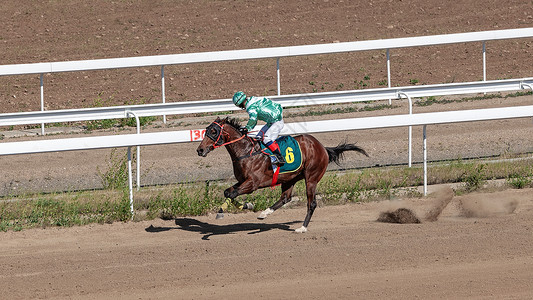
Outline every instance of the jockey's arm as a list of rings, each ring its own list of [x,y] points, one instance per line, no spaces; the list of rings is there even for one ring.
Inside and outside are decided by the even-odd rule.
[[[256,110],[254,109],[252,109],[248,111],[249,117],[248,123],[246,124],[246,128],[249,132],[250,131],[256,126],[258,119],[258,114]]]

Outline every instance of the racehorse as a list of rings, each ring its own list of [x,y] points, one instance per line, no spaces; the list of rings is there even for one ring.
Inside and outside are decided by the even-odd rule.
[[[272,186],[274,173],[270,158],[262,152],[260,142],[256,141],[250,137],[242,134],[239,130],[241,126],[236,119],[230,118],[222,119],[218,118],[206,128],[205,136],[197,149],[198,155],[204,157],[211,151],[224,145],[232,159],[234,175],[238,182],[224,191],[224,196],[233,202],[240,195],[252,193],[258,189]],[[330,161],[338,164],[344,151],[355,151],[368,156],[365,150],[353,144],[342,143],[335,147],[324,147],[317,139],[310,135],[305,134],[294,137],[300,146],[302,159],[301,167],[293,172],[280,174],[276,182],[281,184],[282,193],[280,199],[270,207],[260,213],[257,219],[263,219],[291,200],[292,192],[295,182],[305,179],[307,199],[307,213],[301,228],[294,230],[299,233],[306,232],[311,218],[317,205],[315,195],[317,185],[323,176]]]

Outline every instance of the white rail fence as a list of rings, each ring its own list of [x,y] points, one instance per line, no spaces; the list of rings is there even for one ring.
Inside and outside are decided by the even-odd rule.
[[[137,134],[58,139],[0,143],[0,156],[9,155],[124,147],[128,147],[128,165],[130,205],[133,213],[133,191],[131,147],[136,145],[139,152],[139,146],[200,141],[203,137],[206,129],[185,130],[153,133],[141,133],[138,119],[139,115],[182,113],[183,109],[171,106],[179,104],[159,104],[91,109],[69,110],[27,113],[5,114],[0,115],[0,121],[2,125],[24,124],[54,120],[73,121],[107,118],[135,117],[137,121]],[[424,179],[424,194],[427,194],[427,158],[426,125],[436,124],[506,119],[529,117],[533,116],[533,106],[525,106],[413,114],[411,105],[408,114],[386,116],[289,123],[281,134],[293,134],[396,127],[423,125]],[[389,89],[363,90],[330,93],[278,96],[277,100],[287,106],[346,102],[353,101],[386,99],[390,96],[408,97],[412,106],[411,97],[418,97],[470,93],[497,92],[530,89],[533,87],[533,78],[511,80],[435,85]],[[229,99],[208,102],[204,101],[188,107],[190,112],[205,111],[221,111],[235,108]],[[137,188],[140,184],[140,156],[138,152],[137,159]]]
[[[533,85],[533,77],[528,78],[486,81],[416,86],[412,86],[331,92],[275,96],[269,97],[285,107],[304,106],[326,104],[335,104],[392,99],[411,98],[482,93],[519,91],[526,88],[531,89]],[[119,118],[126,118],[129,111],[139,117],[167,115],[173,115],[228,111],[237,111],[241,109],[234,106],[231,99],[218,99],[214,100],[191,101],[160,104],[152,104],[74,109],[10,113],[0,114],[0,126],[23,125],[46,123],[75,122],[80,121],[97,120]]]
[[[482,48],[483,80],[486,81],[486,42],[490,41],[507,39],[528,38],[533,37],[533,28],[523,28],[519,29],[513,29],[450,34],[402,38],[310,45],[222,51],[151,56],[73,61],[23,64],[0,65],[0,76],[32,74],[40,74],[41,111],[44,111],[44,89],[43,74],[48,73],[83,71],[109,69],[161,66],[161,74],[162,102],[166,104],[164,66],[171,65],[243,60],[276,58],[277,72],[277,94],[281,96],[280,69],[280,59],[288,57],[376,50],[386,50],[387,56],[387,77],[388,87],[391,88],[390,55],[390,49],[440,45],[471,42],[482,42]],[[41,127],[41,133],[44,134],[44,123]]]
[[[399,127],[479,121],[520,118],[533,116],[533,105],[528,106],[522,106],[482,109],[409,114],[343,119],[286,123],[281,135],[340,131]],[[184,130],[163,132],[130,134],[73,138],[63,138],[59,139],[6,142],[0,143],[0,156],[9,155],[42,153],[49,152],[123,147],[142,146],[201,141],[206,129],[194,129],[192,130]],[[254,129],[260,129],[260,124]]]
[[[358,118],[291,123],[287,123],[281,134],[295,134],[353,130],[399,127],[423,125],[424,129],[423,151],[424,155],[424,194],[427,194],[427,159],[426,126],[436,124],[494,120],[533,117],[533,105],[525,106],[482,109],[439,112]],[[90,137],[30,141],[0,143],[0,156],[5,155],[25,154],[66,151],[154,145],[198,141],[202,139],[205,129],[163,132]],[[128,155],[130,197],[132,201],[131,155]]]
[[[413,114],[412,98],[435,96],[515,91],[527,88],[533,89],[533,78],[525,78],[521,79],[515,79],[492,81],[402,87],[394,88],[387,88],[321,93],[302,94],[278,96],[271,97],[284,107],[326,104],[351,103],[365,101],[408,98],[409,104],[409,113]],[[0,126],[22,125],[57,122],[71,122],[132,117],[171,115],[239,110],[232,103],[231,99],[221,99],[217,100],[211,100],[171,103],[80,109],[43,111],[19,113],[0,114]],[[412,129],[409,125],[408,134],[408,166],[412,166]],[[140,157],[139,147],[136,156]],[[138,125],[136,130],[141,131]],[[140,170],[139,160],[137,162]],[[137,178],[138,183],[141,178]]]

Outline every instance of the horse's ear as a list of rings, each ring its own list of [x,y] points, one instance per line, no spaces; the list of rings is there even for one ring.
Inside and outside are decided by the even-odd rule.
[[[220,121],[220,117],[218,115],[217,118],[216,117],[215,122],[219,122]]]

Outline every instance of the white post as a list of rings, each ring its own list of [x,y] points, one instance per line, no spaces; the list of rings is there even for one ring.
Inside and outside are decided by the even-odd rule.
[[[412,164],[412,126],[409,126],[408,129],[408,167],[411,168]]]
[[[134,214],[133,203],[133,192],[132,173],[132,162],[131,151],[131,147],[128,147],[127,151],[128,167],[128,183],[129,191],[130,209],[133,221]]]
[[[140,188],[140,146],[136,146],[137,150],[136,167],[136,188],[138,192]],[[137,134],[140,134],[140,122],[139,118],[134,112],[128,111],[126,112],[126,116],[132,115],[135,118],[136,122]]]
[[[412,126],[409,126],[408,129],[408,167],[410,168],[412,165]],[[409,113],[411,116],[412,112],[412,101],[411,97],[407,94],[403,92],[398,92],[398,99],[399,97],[401,100],[401,96],[405,96],[408,100],[409,104]]]
[[[281,95],[280,86],[280,58],[277,58],[277,92],[278,96]]]
[[[424,182],[424,196],[426,196],[428,191],[427,182],[427,140],[426,129],[427,125],[424,125],[423,128],[423,162]]]
[[[161,66],[161,75],[162,93],[162,102],[163,104],[166,103],[165,92],[165,79],[164,70],[164,66]],[[163,115],[163,121],[165,125],[166,123],[166,115]]]
[[[483,81],[486,81],[486,43],[484,40],[482,46],[483,68]]]
[[[522,82],[520,82],[520,88],[523,89],[529,88],[530,89],[533,91],[533,85]]]
[[[41,72],[40,77],[40,95],[41,107],[41,111],[44,111],[44,86],[43,79],[43,75]],[[44,135],[45,133],[45,124],[43,123],[41,123],[41,135]]]
[[[387,64],[387,80],[388,88],[391,88],[391,79],[390,62],[390,53],[389,49],[386,50]],[[392,103],[392,99],[389,99],[389,105],[393,104]]]

